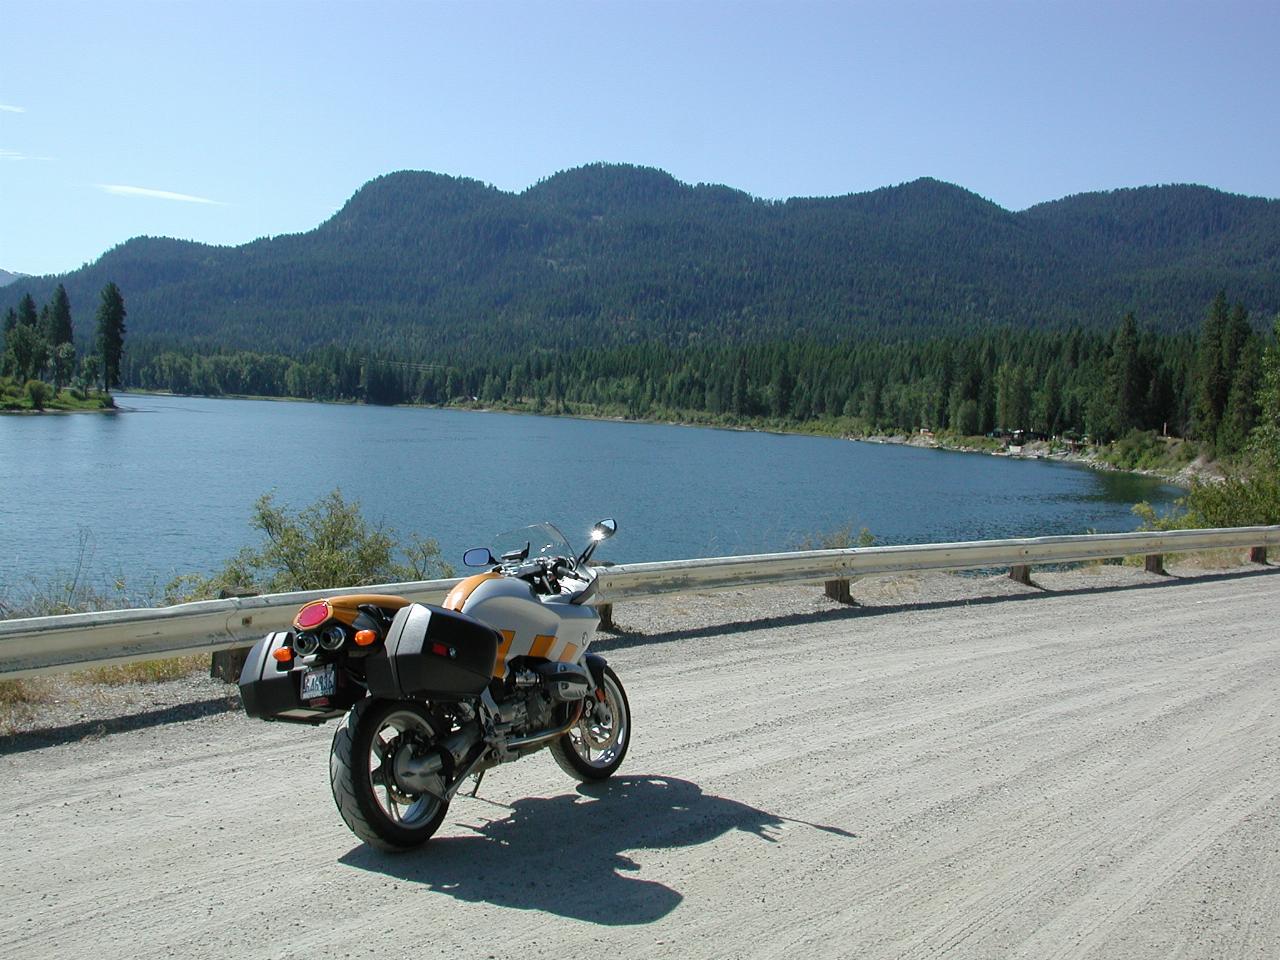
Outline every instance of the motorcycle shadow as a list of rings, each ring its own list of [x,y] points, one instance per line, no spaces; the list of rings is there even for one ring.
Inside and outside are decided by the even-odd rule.
[[[437,836],[419,852],[392,856],[362,845],[340,858],[340,863],[413,882],[464,901],[543,911],[603,925],[644,924],[666,917],[684,898],[664,883],[627,876],[641,867],[621,851],[673,849],[706,843],[734,829],[754,834],[768,842],[778,842],[775,832],[786,819],[726,798],[704,794],[696,784],[668,776],[627,776],[579,786],[576,792],[549,798],[528,798],[515,801],[506,816],[473,824],[453,819],[475,832],[467,836]],[[450,811],[466,814],[479,808],[465,799]],[[850,837],[844,830],[817,828]]]

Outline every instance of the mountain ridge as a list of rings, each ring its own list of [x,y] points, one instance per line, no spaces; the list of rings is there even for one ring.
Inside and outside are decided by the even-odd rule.
[[[1280,201],[1243,197],[1196,185],[1168,185],[1079,194],[1012,212],[962,187],[929,177],[846,196],[763,200],[722,184],[686,184],[662,170],[625,164],[595,164],[554,174],[519,192],[507,192],[473,179],[423,171],[397,171],[372,179],[314,229],[226,247],[154,237],[132,238],[76,272],[10,286],[12,300],[28,289],[39,298],[63,281],[79,317],[93,308],[95,292],[110,279],[120,285],[128,301],[131,336],[294,351],[331,343],[378,342],[426,355],[446,336],[454,347],[515,351],[540,344],[549,323],[575,344],[759,339],[804,334],[822,338],[920,336],[1001,324],[1026,327],[1107,326],[1130,308],[1163,329],[1193,326],[1219,288],[1263,317],[1280,310]]]

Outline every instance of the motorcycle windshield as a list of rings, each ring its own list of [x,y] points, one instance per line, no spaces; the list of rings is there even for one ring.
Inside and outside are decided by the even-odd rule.
[[[528,544],[529,557],[543,556],[573,558],[573,552],[564,536],[554,525],[545,522],[505,532],[494,537],[490,550],[495,557],[500,558],[506,555],[523,551]]]

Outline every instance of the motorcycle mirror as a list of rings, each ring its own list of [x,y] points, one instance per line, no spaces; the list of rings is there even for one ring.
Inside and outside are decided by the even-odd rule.
[[[613,535],[617,529],[617,525],[615,520],[611,518],[607,518],[600,521],[593,527],[590,534],[591,540],[598,542],[607,539]]]
[[[469,549],[463,554],[463,564],[470,567],[481,567],[493,565],[497,562],[493,557],[490,551],[487,547]]]

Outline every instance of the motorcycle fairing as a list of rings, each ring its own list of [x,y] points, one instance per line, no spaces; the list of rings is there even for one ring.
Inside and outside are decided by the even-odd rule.
[[[514,578],[498,576],[482,580],[471,589],[460,612],[491,625],[503,636],[492,676],[501,679],[506,676],[508,664],[520,657],[542,658],[562,662],[581,662],[594,634],[598,618],[592,608],[563,603],[543,603],[527,582]]]

